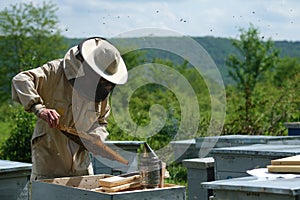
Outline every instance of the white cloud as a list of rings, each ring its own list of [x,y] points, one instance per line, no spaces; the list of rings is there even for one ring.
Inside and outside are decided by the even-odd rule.
[[[83,1],[63,0],[53,0],[51,1],[59,7],[57,14],[61,23],[60,26],[67,30],[62,33],[69,37],[85,37],[93,35],[101,35],[105,37],[111,37],[123,32],[141,28],[151,27],[171,29],[184,35],[199,36],[211,35],[221,37],[236,37],[239,33],[239,28],[247,28],[250,22],[259,28],[261,33],[268,37],[278,40],[300,40],[300,1],[296,0],[273,0],[271,4],[269,0],[254,0],[250,1],[232,0],[177,0],[173,1],[169,0],[162,1],[158,0],[143,1],[139,0],[116,0],[112,1],[104,0],[87,0]],[[32,0],[11,0],[0,2],[0,8],[19,2],[31,2]],[[34,0],[37,3],[42,3],[43,0]]]

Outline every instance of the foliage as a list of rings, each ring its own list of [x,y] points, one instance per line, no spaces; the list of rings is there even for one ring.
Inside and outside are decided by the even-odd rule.
[[[14,107],[11,105],[3,104],[1,105],[0,106],[0,114],[1,112],[0,119],[0,128],[1,126],[0,133],[0,145],[1,143],[1,142],[7,139],[9,135],[12,128],[11,128],[14,124],[12,117],[11,117],[14,111]]]
[[[270,95],[269,94],[270,98],[269,102],[273,102],[272,103],[274,110],[277,106],[278,110],[277,113],[282,113],[280,119],[281,122],[298,121],[300,120],[300,115],[299,111],[300,105],[300,98],[299,100],[300,93],[299,89],[300,68],[300,64],[299,59],[291,58],[282,58],[276,67],[276,68],[268,73],[269,81],[265,81],[265,84],[261,86],[261,90],[267,91]]]
[[[154,84],[147,84],[137,89],[131,97],[129,107],[131,115],[132,120],[139,126],[144,126],[150,123],[149,111],[150,107],[154,104],[158,104],[164,107],[167,113],[167,120],[163,128],[156,134],[150,137],[142,135],[139,133],[128,132],[121,130],[114,120],[112,115],[110,116],[108,125],[108,129],[110,133],[109,140],[143,140],[148,142],[152,148],[157,149],[169,143],[176,133],[179,125],[180,119],[180,111],[178,103],[174,94],[165,88],[161,86]],[[124,119],[123,123],[127,123]],[[137,66],[137,63],[132,66]]]
[[[0,48],[6,50],[0,52],[0,96],[3,103],[6,100],[10,99],[10,80],[18,72],[40,66],[50,59],[54,59],[61,55],[62,51],[66,49],[63,39],[58,28],[58,20],[55,14],[57,8],[54,4],[42,2],[44,3],[40,6],[36,6],[32,3],[21,3],[10,6],[12,7],[5,8],[0,13],[0,31],[2,36],[0,38]]]
[[[13,122],[14,120],[14,125],[12,129],[9,137],[1,144],[0,153],[0,158],[6,160],[10,160],[30,163],[31,161],[31,148],[30,144],[31,142],[31,138],[34,128],[35,116],[31,113],[24,112],[24,109],[20,107],[16,107],[16,108],[12,116]]]
[[[264,78],[258,82],[252,97],[254,106],[250,115],[255,121],[255,134],[262,135],[287,135],[287,130],[284,125],[284,122],[300,121],[299,114],[300,102],[299,98],[300,92],[297,88],[299,88],[299,81],[300,74],[299,72],[300,62],[293,58],[285,58],[280,60],[274,68],[264,73]],[[237,88],[233,86],[227,86],[226,90],[227,92],[227,111],[226,124],[224,128],[224,134],[240,134],[243,129],[243,125],[240,120],[242,112],[238,112],[238,108],[243,102],[241,102],[242,97]]]
[[[155,83],[150,84],[145,84],[136,89],[130,98],[129,108],[130,116],[136,125],[141,127],[146,126],[151,123],[151,120],[149,111],[153,105],[160,105],[165,112],[167,120],[164,125],[158,132],[145,134],[135,132],[132,128],[130,124],[128,124],[128,118],[124,119],[120,124],[116,124],[112,115],[109,117],[108,130],[110,133],[108,140],[140,140],[145,141],[154,149],[160,149],[174,140],[175,136],[178,138],[182,112],[182,108],[176,95],[183,95],[173,93],[172,89],[177,86],[174,84],[166,87]],[[185,136],[191,137],[183,139],[190,139],[200,135],[201,134],[205,135],[209,120],[202,120],[205,119],[209,119],[210,111],[210,105],[208,105],[209,99],[210,98],[208,90],[201,76],[194,68],[187,67],[187,63],[180,65],[174,65],[174,63],[168,60],[155,59],[149,63],[152,63],[154,70],[162,66],[167,66],[177,71],[187,80],[194,90],[200,106],[201,116],[202,114],[201,121],[195,123],[199,123],[199,132],[188,136],[185,131]],[[134,51],[127,54],[124,57],[126,64],[130,63],[129,69],[137,66],[142,65],[145,60],[142,56],[143,56],[145,52]],[[125,100],[128,93],[125,85],[120,92],[124,93],[122,96]],[[165,80],[157,74],[153,79]],[[121,130],[120,127],[129,127],[128,130]],[[146,73],[140,76],[147,76]],[[112,114],[115,112],[112,109]],[[187,127],[182,128],[187,130]],[[185,99],[188,100],[187,96]]]
[[[243,124],[241,130],[240,134],[257,134],[258,127],[257,126],[255,113],[255,108],[258,104],[254,103],[254,92],[259,81],[263,80],[264,76],[264,72],[271,69],[275,67],[278,61],[278,50],[274,49],[272,41],[263,42],[261,38],[259,37],[259,33],[257,29],[252,26],[246,31],[242,29],[241,30],[240,40],[234,40],[233,45],[238,49],[241,56],[235,55],[230,55],[228,58],[227,64],[229,68],[229,74],[237,84],[237,90],[240,94],[242,104],[240,104],[236,111],[241,114],[238,115],[239,123]]]
[[[168,183],[180,185],[184,185],[187,186],[187,168],[182,166],[182,164],[180,163],[175,163],[168,165],[166,169],[168,170],[170,177],[165,180]]]

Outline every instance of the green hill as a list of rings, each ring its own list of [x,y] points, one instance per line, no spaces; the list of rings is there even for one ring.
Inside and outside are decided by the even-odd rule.
[[[226,84],[230,84],[232,81],[228,75],[228,71],[225,62],[230,54],[238,54],[238,51],[233,47],[231,39],[227,38],[207,37],[192,37],[192,39],[199,43],[207,52],[211,57],[217,66],[219,70],[222,75],[223,79]],[[142,37],[138,38],[116,38],[109,40],[114,44],[121,49],[125,49],[129,47],[138,46],[142,42],[146,42],[152,46],[167,46],[171,42],[176,44],[180,38],[178,37]],[[150,62],[157,58],[166,60],[171,60],[175,64],[182,64],[185,59],[173,53],[164,51],[164,50],[152,48],[153,49],[144,49],[147,60],[145,61]],[[300,42],[278,41],[274,41],[274,45],[280,52],[280,57],[291,57],[300,58]],[[78,38],[74,39],[70,38],[66,38],[66,42],[71,46],[78,44],[82,39]],[[181,46],[177,48],[186,48]]]

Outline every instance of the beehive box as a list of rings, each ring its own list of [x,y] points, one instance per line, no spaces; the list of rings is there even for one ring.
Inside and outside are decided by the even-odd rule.
[[[158,199],[161,200],[182,200],[186,199],[186,190],[184,186],[175,185],[167,184],[162,188],[146,189],[141,189],[129,190],[120,192],[110,193],[95,191],[95,188],[99,188],[99,179],[105,178],[111,176],[106,174],[101,174],[97,175],[87,176],[69,177],[57,178],[53,179],[49,179],[37,181],[33,181],[31,187],[31,200],[41,200],[39,199],[47,200],[63,200],[67,199],[78,200],[82,199],[97,200],[131,200],[135,199],[152,200]]]
[[[285,125],[285,126],[288,130],[288,135],[291,136],[299,136],[300,134],[300,122],[287,122],[283,124]]]
[[[274,136],[254,135],[223,135],[219,136],[203,137],[196,138],[196,147],[199,148],[212,147],[216,148],[223,147],[227,147],[242,146],[254,144],[282,144],[295,145],[299,145],[300,143],[300,136]]]
[[[283,178],[273,179],[258,178],[250,176],[248,177],[244,177],[229,179],[208,182],[204,182],[201,184],[204,188],[213,190],[214,196],[210,199],[217,200],[259,200],[299,200],[300,196],[300,179],[298,178],[287,179]]]
[[[199,154],[199,157],[209,157],[213,156],[210,151],[214,148],[228,147],[245,146],[255,144],[263,144],[284,145],[282,144],[291,145],[300,145],[300,137],[298,136],[266,136],[246,135],[220,135],[222,136],[200,137],[195,139],[196,141],[196,148],[199,149],[197,153]]]
[[[246,171],[256,168],[263,168],[270,164],[272,159],[277,159],[290,156],[294,156],[300,154],[300,150],[299,145],[291,145],[257,144],[252,145],[232,147],[214,148],[211,153],[215,160],[215,175],[217,180],[239,177],[245,176],[247,175]]]
[[[8,199],[27,199],[29,198],[28,189],[28,185],[30,177],[32,165],[33,164],[4,160],[0,160],[0,198],[1,200]]]

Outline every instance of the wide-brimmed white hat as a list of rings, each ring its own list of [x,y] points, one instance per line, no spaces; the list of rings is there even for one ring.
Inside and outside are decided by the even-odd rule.
[[[91,38],[84,41],[79,45],[79,50],[85,62],[99,75],[105,79],[113,83],[118,84],[123,84],[127,82],[128,74],[127,69],[125,63],[122,58],[119,51],[110,43],[106,40],[101,38],[95,37],[96,38]]]

